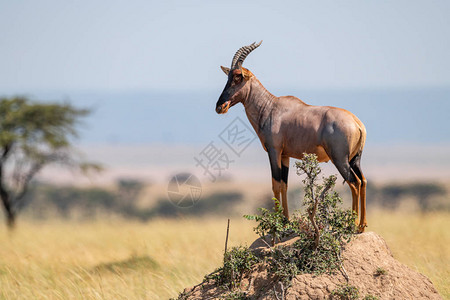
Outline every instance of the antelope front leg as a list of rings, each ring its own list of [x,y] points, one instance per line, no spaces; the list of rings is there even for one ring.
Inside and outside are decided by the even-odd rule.
[[[274,196],[281,204],[282,200],[280,196],[282,190],[281,177],[281,154],[280,152],[273,149],[269,150],[268,150],[272,176],[272,188]],[[283,205],[283,214],[288,218],[289,218],[288,211],[284,209],[284,202]]]
[[[287,192],[288,184],[289,164],[290,158],[287,156],[282,156],[281,159],[281,195],[282,199],[283,211],[288,218],[289,214],[288,205]]]

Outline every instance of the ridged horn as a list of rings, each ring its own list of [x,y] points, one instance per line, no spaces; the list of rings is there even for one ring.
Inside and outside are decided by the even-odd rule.
[[[235,54],[232,61],[231,66],[231,70],[241,67],[243,62],[248,55],[249,54],[254,50],[261,45],[262,41],[262,39],[260,42],[256,44],[256,42],[255,42],[250,45],[241,47]]]

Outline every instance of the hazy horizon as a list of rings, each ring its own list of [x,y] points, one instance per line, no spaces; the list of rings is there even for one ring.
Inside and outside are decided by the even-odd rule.
[[[83,120],[80,126],[80,139],[75,142],[82,145],[100,144],[111,145],[185,144],[196,145],[208,142],[216,137],[228,124],[238,117],[250,126],[244,111],[242,104],[238,104],[225,115],[217,115],[214,110],[220,91],[175,92],[168,90],[153,92],[91,92],[65,93],[51,92],[35,94],[32,99],[47,101],[69,101],[74,105],[81,108],[92,108],[92,114]],[[450,124],[447,119],[450,109],[450,88],[416,89],[324,90],[299,90],[290,92],[286,89],[275,89],[269,90],[277,95],[295,95],[310,105],[326,105],[344,108],[357,115],[365,125],[368,133],[367,145],[438,144],[450,144]]]
[[[163,183],[177,172],[191,172],[208,181],[193,159],[211,142],[229,154],[234,163],[224,172],[224,176],[238,180],[266,181],[270,176],[267,155],[262,148],[258,139],[253,140],[241,158],[234,156],[220,138],[221,132],[237,118],[250,127],[242,105],[238,104],[225,115],[217,115],[214,110],[215,103],[220,91],[213,92],[183,93],[166,92],[150,93],[93,93],[73,94],[73,103],[85,107],[94,107],[93,113],[81,128],[81,138],[76,144],[88,158],[104,164],[107,170],[91,182],[101,183],[110,182],[122,177],[138,178],[146,181]],[[302,99],[310,104],[339,106],[352,111],[365,123],[368,134],[362,162],[366,174],[370,180],[385,182],[391,180],[431,180],[448,181],[450,177],[450,124],[447,119],[450,108],[450,89],[410,89],[406,90],[356,91],[299,91],[297,95],[303,95]],[[50,170],[40,178],[52,181],[72,182],[76,179],[85,182],[89,181]],[[335,168],[329,163],[323,167],[328,174],[337,174]],[[295,172],[291,171],[292,180],[296,180]]]

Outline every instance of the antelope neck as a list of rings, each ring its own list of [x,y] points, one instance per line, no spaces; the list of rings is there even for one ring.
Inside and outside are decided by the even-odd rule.
[[[246,100],[242,102],[245,108],[246,114],[251,124],[257,133],[264,127],[264,125],[270,118],[274,109],[274,102],[276,101],[277,97],[272,94],[268,91],[265,88],[256,78],[253,78]]]

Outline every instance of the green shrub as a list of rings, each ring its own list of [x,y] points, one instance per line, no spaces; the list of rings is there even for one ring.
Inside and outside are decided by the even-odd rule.
[[[303,221],[308,220],[311,226],[305,226],[303,229],[314,236],[317,247],[321,236],[326,233],[332,235],[338,241],[344,240],[348,242],[350,238],[356,229],[355,224],[356,214],[350,210],[344,210],[340,207],[342,201],[337,192],[333,191],[337,178],[333,175],[323,179],[321,184],[317,181],[321,171],[316,155],[312,154],[304,154],[303,160],[296,162],[297,175],[307,175],[303,181],[304,185],[304,197],[303,204],[306,209],[300,217]]]
[[[245,218],[249,220],[254,220],[257,222],[257,226],[253,230],[262,238],[269,235],[271,236],[273,245],[276,242],[289,235],[292,234],[292,223],[284,216],[282,207],[277,199],[273,198],[275,205],[273,212],[265,208],[259,208],[261,215],[244,215],[244,219]]]
[[[296,164],[299,175],[306,174],[306,178],[302,181],[305,185],[304,202],[305,212],[296,214],[290,221],[285,217],[279,203],[275,198],[275,208],[271,210],[260,208],[260,215],[244,215],[246,219],[256,221],[255,231],[264,242],[269,235],[272,239],[273,245],[267,244],[270,252],[263,259],[268,264],[270,274],[275,276],[276,282],[281,282],[284,287],[289,287],[292,278],[301,273],[311,273],[317,275],[324,273],[332,273],[341,268],[342,262],[340,255],[344,244],[349,241],[355,230],[355,214],[350,210],[344,210],[339,207],[342,201],[338,194],[332,191],[336,180],[336,176],[325,177],[320,185],[317,176],[321,173],[316,156],[305,154],[304,159]],[[213,279],[218,286],[224,286],[236,293],[227,293],[231,297],[242,297],[246,295],[239,292],[238,288],[244,275],[251,271],[252,266],[260,260],[247,248],[242,246],[233,248],[224,255],[224,264],[211,275],[206,276],[205,280]],[[293,244],[285,246],[274,245],[275,241],[279,241],[283,238],[288,236],[299,237]],[[343,291],[351,295],[358,292],[346,287]],[[340,290],[336,290],[335,295],[340,295]],[[233,299],[244,299],[242,298],[229,298]]]
[[[300,238],[290,246],[276,246],[271,249],[270,255],[266,258],[273,274],[277,275],[279,280],[288,285],[293,277],[301,273],[311,273],[315,274],[332,273],[343,265],[340,256],[343,245],[348,242],[355,231],[355,214],[350,210],[344,210],[339,207],[342,201],[338,194],[332,191],[336,180],[336,176],[331,176],[323,179],[322,184],[318,183],[318,177],[321,172],[316,156],[305,154],[303,160],[296,163],[298,175],[305,174],[304,185],[304,206],[307,210],[302,213],[295,215],[291,220],[287,220],[282,213],[282,209],[277,202],[272,212],[266,209],[260,209],[262,215],[250,216],[246,215],[245,218],[257,221],[257,226],[253,229],[263,239],[269,234],[275,241],[287,236],[294,235]]]
[[[242,279],[244,274],[250,271],[253,265],[258,262],[258,258],[253,254],[249,248],[241,246],[237,247],[234,247],[224,255],[224,265],[220,268],[212,275],[206,278],[215,280],[216,285],[223,285],[231,289],[238,287]]]
[[[389,272],[388,271],[381,267],[378,267],[375,271],[374,275],[377,276],[385,275]]]
[[[359,292],[357,288],[353,286],[346,284],[342,285],[339,285],[336,289],[332,291],[331,296],[332,299],[345,300],[355,300],[359,298]]]

